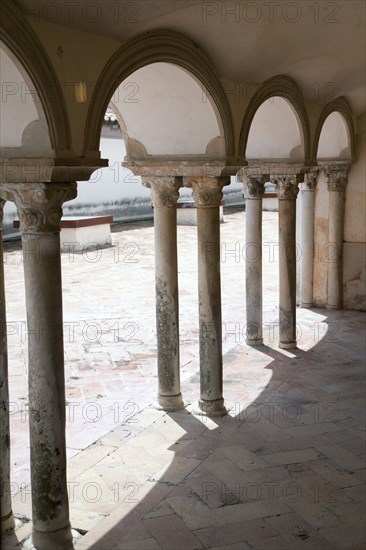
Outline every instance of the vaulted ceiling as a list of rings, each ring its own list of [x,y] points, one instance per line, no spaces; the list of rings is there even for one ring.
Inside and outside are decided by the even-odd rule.
[[[158,28],[179,31],[193,40],[208,53],[218,70],[222,78],[240,83],[259,83],[276,74],[286,74],[300,85],[306,100],[324,103],[342,94],[347,98],[356,116],[365,111],[365,2],[361,0],[339,0],[332,2],[301,0],[294,2],[279,0],[272,2],[245,1],[209,2],[198,0],[124,0],[93,2],[86,0],[67,2],[63,0],[15,0],[31,24],[46,21],[80,29],[85,32],[113,38],[123,42],[142,32]]]

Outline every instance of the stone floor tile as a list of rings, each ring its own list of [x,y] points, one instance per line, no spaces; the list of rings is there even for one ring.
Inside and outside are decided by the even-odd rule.
[[[294,513],[288,513],[266,518],[265,521],[275,529],[289,543],[291,548],[298,549],[302,548],[312,550],[332,550],[331,544],[319,534],[318,530],[313,527],[302,518]]]
[[[315,471],[315,472],[326,480],[331,483],[335,483],[337,486],[342,488],[359,485],[363,482],[356,477],[355,473],[353,474],[350,473],[341,468],[338,464],[334,464],[332,460],[328,459],[324,460],[320,460],[310,461],[308,464],[311,470]]]
[[[179,483],[200,464],[199,460],[183,457],[179,456],[166,466],[151,476],[151,481],[157,481],[162,480],[166,483]]]
[[[279,465],[306,462],[310,460],[317,460],[319,457],[319,452],[311,448],[306,448],[297,450],[278,453],[266,454],[262,456],[266,461],[269,464],[274,466]]]
[[[308,495],[301,493],[295,502],[295,497],[290,500],[289,498],[285,499],[286,504],[295,512],[311,525],[317,528],[334,526],[339,525],[339,518],[324,505],[318,502],[313,498],[308,498]]]
[[[168,497],[167,502],[175,512],[184,522],[190,530],[194,530],[202,528],[216,525],[221,522],[221,517],[209,508],[197,495],[193,494],[189,496],[182,496]]]
[[[212,550],[250,550],[250,548],[247,544],[243,542],[238,542],[240,543],[236,543],[222,546],[217,546],[211,549]]]
[[[245,471],[253,469],[264,468],[270,466],[266,460],[258,456],[254,453],[242,445],[238,446],[225,446],[222,451],[222,454],[228,458],[232,462],[241,469]]]
[[[355,502],[365,502],[366,497],[365,495],[366,491],[365,490],[365,486],[362,484],[361,484],[354,486],[345,488],[344,491],[347,495],[351,497],[351,499]]]
[[[357,470],[365,468],[365,461],[361,459],[343,447],[339,445],[333,444],[335,445],[327,445],[321,446],[318,444],[316,448],[325,455],[342,468],[346,470]]]
[[[211,548],[218,545],[228,545],[241,542],[246,542],[251,547],[258,548],[258,544],[264,540],[268,539],[269,544],[273,538],[278,536],[278,532],[261,519],[253,519],[255,520],[242,521],[225,525],[206,528],[194,531],[195,535],[202,541],[206,548]]]
[[[220,523],[225,524],[253,519],[270,517],[270,516],[282,514],[290,512],[291,510],[285,503],[277,501],[269,502],[265,501],[242,503],[216,509],[215,513]]]
[[[333,546],[333,548],[345,550],[362,550],[365,546],[365,523],[357,524],[351,526],[353,527],[346,529],[342,526],[319,529],[319,534],[329,541]]]
[[[167,521],[165,517],[158,517],[144,520],[144,525],[151,533],[153,537],[158,543],[163,550],[172,550],[172,548],[179,550],[198,550],[202,548],[202,545],[196,537],[187,527],[183,521],[175,515],[169,516],[169,521]]]
[[[154,538],[149,538],[147,539],[139,540],[122,543],[116,545],[112,550],[159,550],[162,548],[158,544]]]

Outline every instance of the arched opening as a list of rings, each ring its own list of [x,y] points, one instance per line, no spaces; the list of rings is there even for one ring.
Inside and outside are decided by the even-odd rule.
[[[134,71],[119,84],[109,99],[109,105],[103,122],[99,147],[102,158],[109,158],[109,167],[96,171],[88,182],[78,182],[78,198],[65,205],[65,212],[72,214],[79,212],[93,213],[97,215],[112,214],[116,221],[128,218],[151,217],[150,191],[141,186],[140,178],[120,165],[123,160],[162,163],[166,161],[205,161],[225,159],[226,151],[225,133],[219,110],[213,98],[204,85],[189,71],[176,64],[156,61]],[[225,194],[230,195],[229,201],[237,201],[241,198],[238,186],[235,190],[225,189]],[[182,197],[191,197],[191,190],[182,187],[180,193]]]
[[[54,156],[49,130],[42,102],[30,77],[25,69],[4,43],[0,41],[0,64],[1,68],[0,75],[1,96],[0,111],[0,155],[3,160],[15,158],[46,158]],[[16,209],[14,203],[6,202],[4,209],[4,233],[12,231],[12,223],[16,216]],[[10,176],[12,169],[11,164],[8,169]]]
[[[319,138],[317,153],[317,159],[321,160],[326,159],[345,159],[350,160],[351,156],[351,152],[349,131],[346,123],[341,113],[334,111],[328,115],[323,124]]]
[[[42,105],[33,83],[21,65],[1,41],[0,43],[0,55],[1,73],[0,78],[2,95],[0,107],[1,124],[0,131],[0,145],[2,157],[41,156],[52,156],[52,150],[49,133]]]
[[[153,63],[134,72],[117,88],[112,99],[114,107],[118,110],[125,122],[127,137],[126,145],[128,158],[147,156],[173,156],[208,155],[222,158],[225,154],[225,145],[221,121],[214,110],[212,103],[204,93],[202,85],[185,70],[175,65],[167,63]],[[213,140],[219,142],[214,149]]]
[[[250,127],[245,155],[248,161],[256,159],[275,161],[286,160],[290,162],[304,161],[304,140],[298,118],[295,111],[288,100],[278,96],[274,96],[264,101],[257,110],[251,123]]]

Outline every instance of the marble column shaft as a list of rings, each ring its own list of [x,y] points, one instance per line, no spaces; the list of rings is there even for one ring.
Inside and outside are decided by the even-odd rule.
[[[220,248],[220,220],[219,209],[222,198],[222,187],[226,182],[226,178],[212,178],[203,179],[193,178],[191,182],[197,213],[198,261],[199,313],[200,361],[200,394],[199,407],[201,412],[210,416],[227,414],[224,406],[223,391],[222,330],[221,303]]]
[[[31,465],[31,482],[33,529],[33,544],[39,550],[55,550],[68,548],[72,541],[66,480],[65,403],[64,360],[60,241],[60,223],[63,203],[76,197],[76,184],[46,184],[6,184],[7,193],[17,206],[22,237],[28,336],[28,364],[29,418]]]
[[[161,408],[168,411],[178,410],[184,408],[180,387],[179,321],[178,280],[177,235],[177,201],[179,197],[179,188],[181,184],[181,178],[170,177],[155,177],[153,178],[145,178],[147,185],[151,187],[154,210],[155,258],[156,314],[158,365],[158,403]]]
[[[345,192],[347,184],[347,170],[329,170],[326,174],[328,182],[329,202],[328,248],[329,252],[327,271],[327,308],[332,309],[342,309],[342,291],[343,243],[344,221],[344,212]]]
[[[12,509],[10,485],[10,430],[9,407],[8,361],[7,338],[6,309],[6,303],[4,273],[3,242],[2,232],[4,200],[0,199],[0,470],[1,474],[0,479],[1,505],[1,533],[4,534],[14,529],[15,525]]]
[[[277,182],[279,205],[279,276],[280,282],[279,315],[279,347],[285,349],[291,349],[296,347],[296,264],[297,259],[296,254],[296,199],[298,192],[298,176],[285,176],[276,178]]]
[[[317,176],[311,172],[305,175],[304,182],[300,184],[301,199],[300,202],[300,249],[301,253],[300,262],[300,307],[309,308],[313,306],[313,296],[314,242],[314,213],[315,191]]]
[[[265,177],[261,176],[249,176],[244,178],[243,183],[244,194],[246,201],[246,249],[247,253],[246,262],[246,343],[249,345],[263,345],[263,314],[262,281],[262,214]]]

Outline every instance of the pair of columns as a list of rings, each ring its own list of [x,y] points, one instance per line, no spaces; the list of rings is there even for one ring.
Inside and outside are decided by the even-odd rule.
[[[1,210],[6,199],[15,203],[18,211],[22,240],[28,333],[28,383],[33,533],[33,544],[38,550],[67,549],[72,540],[66,479],[65,397],[61,269],[60,242],[60,223],[63,203],[76,197],[76,183],[59,184],[55,183],[0,184]],[[2,409],[1,424],[1,512],[2,532],[11,529],[14,525],[10,497],[10,448],[7,365],[5,300],[3,258],[1,253],[0,268],[1,358],[0,385]]]
[[[277,185],[279,204],[279,273],[280,277],[279,302],[279,347],[285,349],[296,348],[296,202],[299,179],[299,175],[286,175],[284,176],[276,176],[275,180]],[[270,179],[269,174],[242,176],[244,195],[246,199],[246,251],[254,250],[253,257],[246,258],[246,287],[247,345],[263,345],[262,268],[262,213],[264,189],[264,183]]]
[[[343,279],[342,281],[344,218],[345,194],[347,182],[348,165],[335,165],[324,166],[324,175],[328,190],[329,202],[328,229],[328,241],[325,247],[325,254],[322,259],[317,253],[317,260],[323,260],[327,262],[327,300],[326,304],[328,309],[342,309],[342,293]],[[305,175],[304,182],[300,184],[301,193],[300,228],[300,249],[301,253],[300,266],[300,298],[299,303],[300,307],[313,307],[313,288],[314,254],[316,244],[314,240],[314,225],[315,191],[317,186],[319,166],[308,171]]]
[[[300,269],[300,307],[313,307],[314,238],[314,223],[315,193],[319,167],[305,169],[305,174],[275,176],[274,180],[277,185],[279,205],[279,266],[280,274],[279,321],[279,347],[286,349],[296,348],[296,264]],[[246,260],[246,281],[247,345],[263,345],[262,325],[263,327],[262,308],[262,206],[264,191],[264,183],[270,179],[269,174],[249,175],[242,176],[244,195],[246,199],[246,250],[254,250],[254,255]],[[342,252],[344,221],[344,203],[348,166],[331,165],[325,167],[324,171],[329,193],[329,213],[327,269],[327,308],[339,310],[342,306]],[[296,200],[299,189],[301,191],[300,210],[300,244],[298,258],[296,247]]]
[[[219,210],[222,198],[222,186],[229,184],[229,178],[211,177],[209,178],[184,178],[184,186],[192,188],[197,214],[198,262],[199,327],[200,387],[199,409],[201,413],[209,415],[226,415],[222,390],[222,331],[221,308],[220,245],[220,223]],[[177,201],[179,197],[179,189],[183,184],[183,177],[143,177],[144,185],[151,188],[154,213],[156,284],[156,314],[158,361],[158,404],[165,410],[172,411],[184,408],[180,387],[179,330],[178,279],[177,254]]]

